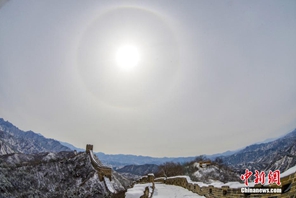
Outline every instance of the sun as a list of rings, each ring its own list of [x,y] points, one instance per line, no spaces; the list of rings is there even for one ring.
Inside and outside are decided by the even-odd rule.
[[[116,53],[116,61],[119,67],[124,70],[130,70],[136,66],[139,63],[140,57],[138,49],[135,46],[131,45],[124,45],[119,48],[118,49]]]

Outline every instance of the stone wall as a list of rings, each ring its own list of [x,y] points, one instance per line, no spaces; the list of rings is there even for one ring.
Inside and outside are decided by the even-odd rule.
[[[89,153],[91,149],[92,151],[93,149],[93,145],[87,144],[86,147],[86,153]]]
[[[137,183],[143,184],[144,183],[152,183],[152,191],[150,195],[149,186],[146,187],[144,191],[142,196],[139,198],[152,198],[154,193],[155,186],[154,181],[155,179],[154,174],[151,173],[146,176],[143,176]]]
[[[93,145],[87,144],[86,147],[86,153],[88,153],[90,157],[92,165],[97,172],[97,173],[101,182],[102,180],[103,182],[104,176],[109,178],[111,180],[112,173],[112,169],[108,167],[104,166],[102,166],[99,164],[98,163],[94,158],[93,149]]]
[[[161,178],[157,178],[153,181],[171,185],[175,185],[180,186],[200,195],[209,198],[218,198],[222,197],[229,198],[244,198],[242,197],[255,198],[296,198],[296,172],[282,178],[281,179],[281,186],[274,185],[266,186],[264,187],[277,188],[282,188],[282,194],[274,194],[276,193],[268,194],[254,194],[242,193],[240,188],[231,188],[228,186],[223,186],[219,188],[212,185],[204,186],[200,186],[196,183],[191,181],[188,177],[184,176],[176,177]],[[264,186],[257,185],[253,188],[261,188]]]

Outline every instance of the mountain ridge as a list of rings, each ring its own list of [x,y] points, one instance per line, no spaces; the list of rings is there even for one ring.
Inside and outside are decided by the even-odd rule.
[[[279,169],[282,172],[295,165],[296,165],[296,157],[290,157],[296,155],[296,129],[289,133],[284,136],[270,142],[257,144],[253,144],[248,146],[236,153],[232,155],[224,157],[221,157],[226,164],[238,169],[245,169],[247,168],[254,171],[255,169],[265,171],[272,169],[273,170]]]
[[[95,152],[95,153],[102,162],[116,169],[117,168],[121,168],[128,165],[141,165],[152,164],[159,165],[166,162],[172,162],[181,163],[188,162],[194,160],[194,159],[199,156],[183,157],[155,157],[139,155],[125,154],[107,154],[103,152]],[[215,159],[216,157],[223,156],[227,156],[237,152],[242,149],[238,149],[240,150],[230,151],[226,151],[221,153],[209,155],[202,155],[210,159]],[[79,148],[69,143],[59,141],[62,145],[66,146],[72,150],[80,151],[84,151],[84,149]]]
[[[202,155],[212,160],[219,158],[223,160],[225,164],[230,166],[238,170],[242,170],[248,168],[251,170],[259,169],[257,170],[278,169],[284,171],[296,164],[296,157],[290,157],[296,155],[296,129],[275,140],[261,143],[255,143],[245,147],[245,148],[234,151],[228,151],[221,153],[210,155]],[[25,132],[19,129],[11,123],[0,118],[0,155],[18,152],[28,153],[49,152],[56,152],[64,150],[67,151],[73,150],[80,151],[85,151],[66,142],[60,142],[56,140],[47,138],[40,134],[30,131]],[[103,163],[112,167],[115,169],[121,168],[127,165],[137,165],[152,164],[159,165],[166,162],[185,163],[193,160],[199,156],[185,157],[162,157],[164,158],[136,155],[114,154],[110,155],[102,152],[94,152]],[[18,137],[19,140],[14,140],[14,137]]]
[[[0,154],[19,153],[23,153],[27,154],[43,152],[52,152],[67,151],[71,151],[71,149],[63,145],[58,141],[50,138],[46,138],[42,135],[34,132],[30,130],[31,131],[23,131],[9,122],[4,120],[3,118],[0,118]]]
[[[94,169],[89,155],[85,152],[77,153],[73,151],[60,151],[62,152],[52,153],[48,152],[28,154],[18,153],[13,153],[5,155],[0,155],[0,182],[0,197],[34,197],[55,197],[95,197],[100,198],[107,197],[111,197],[104,182],[99,179],[95,169]],[[112,177],[112,184],[117,193],[123,191],[132,183],[117,172],[113,172]],[[98,159],[97,163],[101,163]]]

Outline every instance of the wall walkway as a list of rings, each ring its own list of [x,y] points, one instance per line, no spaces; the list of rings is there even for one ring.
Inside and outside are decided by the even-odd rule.
[[[86,144],[86,153],[88,153],[90,157],[92,166],[96,170],[99,177],[100,181],[104,181],[106,187],[111,193],[115,193],[115,191],[110,181],[111,181],[112,177],[112,169],[109,167],[103,166],[99,164],[96,160],[94,156],[93,149],[93,145]]]

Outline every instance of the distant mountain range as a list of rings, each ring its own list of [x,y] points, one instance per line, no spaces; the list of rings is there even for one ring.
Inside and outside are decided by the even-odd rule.
[[[168,162],[182,163],[187,162],[194,160],[194,159],[199,156],[185,157],[154,157],[137,155],[119,154],[106,154],[102,152],[95,152],[95,153],[102,162],[103,163],[116,169],[116,168],[120,168],[127,165],[141,165],[152,164],[159,165]],[[240,150],[235,150],[237,151],[228,151],[221,153],[210,155],[204,155],[206,158],[211,159],[215,159],[216,157],[227,156],[231,155],[239,151]],[[84,149],[78,148],[74,146],[71,144],[64,142],[59,142],[63,145],[66,146],[72,150],[80,151],[84,151]]]
[[[184,163],[192,160],[196,158],[194,157],[174,157],[176,158],[170,157],[164,157],[160,158],[147,156],[136,155],[120,154],[106,154],[102,152],[94,152],[101,161],[103,163],[116,169],[116,168],[120,168],[127,165],[138,165],[153,164],[157,165],[170,161]],[[78,148],[71,144],[64,142],[59,142],[63,145],[66,146],[72,150],[80,151],[84,151],[85,149]]]
[[[6,121],[2,118],[0,118],[0,155],[14,153],[23,153],[27,154],[43,152],[51,152],[68,151],[75,150],[79,152],[81,151],[85,151],[85,149],[78,148],[69,143],[65,142],[60,142],[54,139],[46,138],[40,134],[32,131],[25,131],[21,130],[8,121]],[[180,162],[181,163],[192,160],[196,157],[188,157],[170,158],[166,157],[162,158],[158,158],[146,156],[128,155],[120,154],[114,155],[110,155],[100,152],[95,153],[103,163],[112,167],[121,167],[132,164],[138,165],[149,164],[161,164],[168,161]]]
[[[0,197],[60,197],[110,197],[110,193],[106,187],[106,182],[98,180],[98,175],[93,167],[92,162],[89,156],[86,152],[74,152],[66,146],[62,145],[59,141],[47,138],[31,131],[26,132],[19,129],[9,122],[0,118]],[[125,191],[127,187],[131,185],[131,181],[115,171],[113,171],[112,178],[112,185],[116,192],[120,193]],[[96,158],[97,164],[102,165],[100,161]]]
[[[238,170],[243,170],[247,168],[252,170],[256,169],[260,170],[277,169],[284,171],[293,166],[296,165],[296,128],[295,130],[282,137],[275,140],[270,140],[264,143],[259,143],[248,146],[246,148],[235,151],[225,151],[227,152],[211,155],[203,155],[206,157],[213,160],[218,157],[222,159],[224,163]],[[68,151],[73,150],[80,151],[84,151],[85,149],[78,148],[68,143],[46,138],[40,134],[35,133],[32,131],[25,132],[19,129],[11,123],[0,118],[0,155],[12,153],[26,153],[51,152]],[[167,157],[159,158],[146,156],[128,155],[121,154],[113,155],[109,155],[98,151],[96,154],[103,164],[109,165],[115,169],[121,168],[127,165],[137,165],[152,164],[159,165],[168,162],[177,162],[182,163],[194,160],[198,156],[188,157]]]
[[[203,155],[207,158],[213,160],[218,157],[222,159],[226,165],[228,165],[238,170],[245,170],[247,167],[251,170],[274,170],[278,169],[282,172],[296,165],[296,128],[295,130],[279,138],[274,140],[272,139],[266,140],[262,143],[257,143],[235,151],[228,151],[212,155]],[[121,154],[117,155],[109,155],[99,152],[97,155],[103,162],[111,166],[118,167],[131,164],[135,165],[152,164],[160,165],[166,162],[177,162],[181,163],[188,162],[193,160],[199,156],[191,157],[179,157],[171,158],[167,157],[161,158],[157,158],[145,156],[125,155]]]
[[[279,169],[282,172],[296,165],[296,128],[295,130],[280,138],[270,142],[250,145],[234,154],[229,156],[223,156],[221,157],[226,164],[235,168],[243,170],[247,168],[251,170],[255,170],[255,169],[263,171]]]
[[[84,151],[86,149],[79,148],[69,143],[59,141],[45,137],[39,133],[36,133],[32,131],[25,131],[21,130],[8,121],[6,121],[2,118],[0,118],[0,154],[19,153],[24,153],[31,154],[29,153],[48,152],[54,152],[75,150],[79,152]],[[124,166],[133,164],[134,165],[154,164],[158,165],[167,162],[175,162],[182,163],[194,160],[197,156],[187,157],[155,157],[136,155],[114,154],[106,154],[102,152],[97,152],[95,153],[101,161],[105,164],[115,168],[119,168]],[[227,152],[211,155],[204,155],[208,158],[213,159],[219,156],[225,156],[233,154],[238,151],[227,151]]]
[[[129,165],[125,166],[122,168],[116,170],[117,172],[122,173],[129,173],[141,176],[144,175],[146,175],[150,173],[157,173],[159,170],[159,166],[154,164],[147,164],[143,165]]]

